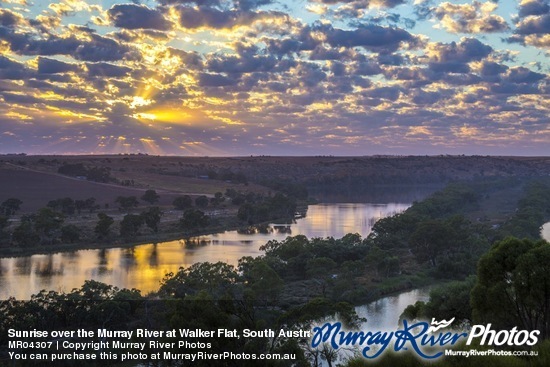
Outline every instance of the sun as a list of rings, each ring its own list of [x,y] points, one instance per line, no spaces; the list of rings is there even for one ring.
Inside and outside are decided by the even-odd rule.
[[[192,124],[193,120],[194,114],[189,110],[178,108],[171,108],[157,108],[149,110],[142,112],[138,112],[132,115],[132,117],[144,123],[149,123],[153,122],[170,124],[181,125],[188,125]]]

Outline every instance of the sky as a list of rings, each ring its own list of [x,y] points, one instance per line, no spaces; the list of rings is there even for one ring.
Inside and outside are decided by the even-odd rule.
[[[494,1],[372,0],[140,0],[129,1],[95,0],[0,0],[0,153],[57,154],[92,154],[135,153],[208,156],[268,155],[480,154],[487,155],[550,155],[550,7],[549,0]]]

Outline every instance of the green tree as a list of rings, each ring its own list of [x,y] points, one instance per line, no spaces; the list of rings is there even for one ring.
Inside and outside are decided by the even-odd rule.
[[[15,198],[9,198],[0,204],[0,214],[7,216],[9,216],[13,215],[19,210],[22,203],[23,202],[19,199]]]
[[[317,277],[326,278],[330,277],[332,275],[331,271],[337,266],[336,262],[330,258],[326,257],[318,257],[311,259],[307,262],[306,267],[306,272],[308,276],[313,278]]]
[[[225,198],[221,192],[216,192],[213,198],[210,199],[211,204],[215,206],[219,205],[220,204],[224,201],[225,201]]]
[[[399,257],[395,256],[388,255],[383,258],[377,265],[377,270],[379,275],[387,278],[398,274],[400,270],[400,266]]]
[[[187,195],[183,195],[185,196],[180,196],[174,199],[173,204],[174,207],[178,210],[184,210],[188,208],[192,207],[193,203],[192,198]]]
[[[9,225],[9,221],[7,216],[0,215],[0,243],[2,243],[1,241],[5,239],[5,238],[9,238],[9,233],[5,230],[7,229]]]
[[[150,190],[146,190],[144,194],[141,196],[141,200],[147,202],[152,205],[153,204],[159,201],[160,197],[155,190],[149,189]]]
[[[409,239],[413,254],[422,262],[427,261],[434,267],[437,265],[437,260],[439,256],[443,255],[453,247],[455,239],[455,234],[453,228],[444,222],[436,220],[428,220],[420,223]]]
[[[509,329],[515,326],[521,329],[534,330],[540,330],[543,338],[550,338],[550,273],[547,268],[550,263],[550,244],[544,240],[536,241],[527,239],[521,240],[513,237],[509,237],[496,243],[480,260],[478,266],[477,281],[472,291],[471,300],[473,311],[474,323],[492,323],[495,329]]]
[[[179,221],[182,228],[187,230],[191,230],[207,226],[209,222],[209,217],[201,211],[197,209],[187,209],[183,214],[183,218]]]
[[[147,226],[148,227],[156,233],[158,232],[158,226],[160,222],[162,214],[164,213],[159,209],[161,208],[154,206],[156,207],[151,207],[141,213],[143,220]]]
[[[207,197],[203,195],[198,197],[195,200],[195,205],[200,208],[206,208],[208,205],[209,201]]]
[[[61,228],[61,240],[66,243],[74,243],[80,240],[80,235],[81,229],[76,226],[77,225],[70,224],[66,225]]]
[[[120,224],[120,235],[125,238],[128,239],[134,238],[138,233],[140,228],[143,223],[143,218],[141,215],[133,214],[126,214]]]
[[[59,234],[58,232],[63,224],[64,219],[62,214],[55,211],[50,208],[43,208],[38,211],[35,217],[34,222],[34,227],[37,232],[41,237],[41,242],[44,243],[50,244],[54,242]]]
[[[136,197],[134,196],[126,196],[128,197],[122,196],[120,196],[116,198],[115,202],[119,205],[119,209],[128,212],[131,208],[139,206],[138,205],[138,201]]]
[[[114,219],[102,212],[97,214],[98,219],[99,219],[96,225],[94,230],[100,239],[101,238],[107,237],[109,233],[111,225],[114,223]]]
[[[283,281],[276,272],[272,269],[264,258],[259,258],[245,257],[239,260],[239,270],[243,275],[244,280],[246,281],[249,297],[257,301],[263,301],[266,303],[270,303],[276,301],[282,290],[284,285]]]
[[[100,206],[95,204],[96,199],[92,197],[84,200],[75,200],[74,205],[76,209],[78,214],[81,214],[82,209],[83,210],[88,209],[90,213],[99,208],[100,208]]]
[[[30,220],[24,220],[13,230],[12,238],[18,246],[25,247],[32,247],[37,246],[40,242],[40,237],[34,229],[33,224]]]
[[[68,197],[64,198],[62,198],[54,200],[49,201],[47,205],[47,207],[52,208],[52,209],[57,211],[58,210],[62,212],[63,214],[70,215],[74,214],[76,207],[75,202],[72,198]]]
[[[430,320],[433,318],[440,320],[448,320],[455,318],[454,326],[464,325],[464,323],[472,324],[472,312],[470,304],[470,295],[476,280],[474,276],[471,276],[464,281],[457,281],[442,285],[435,288],[430,291],[430,297],[428,302],[417,302],[413,305],[407,307],[401,317],[401,319],[406,319],[410,321],[417,319],[423,319]]]
[[[160,290],[161,293],[180,298],[184,298],[188,295],[196,294],[201,291],[206,291],[209,295],[219,299],[231,293],[239,277],[238,273],[233,266],[222,262],[213,263],[205,262],[200,263],[196,263],[187,268],[180,268],[176,274],[170,273],[162,280]]]

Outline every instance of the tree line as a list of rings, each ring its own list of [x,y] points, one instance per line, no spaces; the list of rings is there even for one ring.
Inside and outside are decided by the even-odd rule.
[[[234,219],[230,219],[233,225],[245,226],[277,219],[293,219],[296,211],[297,203],[295,198],[279,193],[272,196],[251,192],[243,193],[229,188],[226,193],[216,192],[212,198],[202,195],[193,198],[188,195],[177,196],[172,202],[173,208],[182,212],[180,219],[175,223],[171,222],[161,227],[164,210],[157,205],[161,197],[155,190],[149,189],[140,197],[134,196],[119,196],[113,201],[119,212],[126,213],[121,220],[115,220],[115,215],[107,203],[103,209],[94,198],[80,199],[75,200],[69,197],[50,200],[45,207],[38,210],[34,213],[22,215],[16,218],[23,202],[16,198],[9,198],[0,204],[0,246],[14,246],[24,248],[62,244],[73,244],[97,241],[113,241],[117,240],[132,241],[144,234],[172,233],[181,236],[189,235],[206,230],[210,225],[213,229],[225,226],[218,219],[214,220],[207,213],[207,209],[213,209],[228,205],[237,207]],[[95,224],[91,224],[89,217],[93,212],[97,217]],[[79,218],[74,216],[84,214],[88,218]],[[141,203],[146,203],[145,209]],[[146,233],[141,232],[146,227]]]

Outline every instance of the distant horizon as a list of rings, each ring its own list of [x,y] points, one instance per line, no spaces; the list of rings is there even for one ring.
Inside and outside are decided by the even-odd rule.
[[[388,157],[392,158],[407,157],[491,157],[514,158],[550,158],[550,155],[505,155],[483,154],[394,154],[379,154],[357,155],[339,155],[333,154],[323,155],[319,154],[309,155],[280,155],[260,154],[238,155],[222,155],[218,156],[200,155],[185,155],[165,154],[135,153],[91,153],[73,154],[69,153],[59,154],[34,154],[20,152],[22,153],[0,153],[0,157],[10,157],[25,156],[29,157],[52,156],[65,156],[84,157],[88,156],[92,157],[97,156],[137,156],[160,157],[202,158],[259,158],[263,157],[270,158],[290,158],[294,157],[299,158],[369,158]]]

